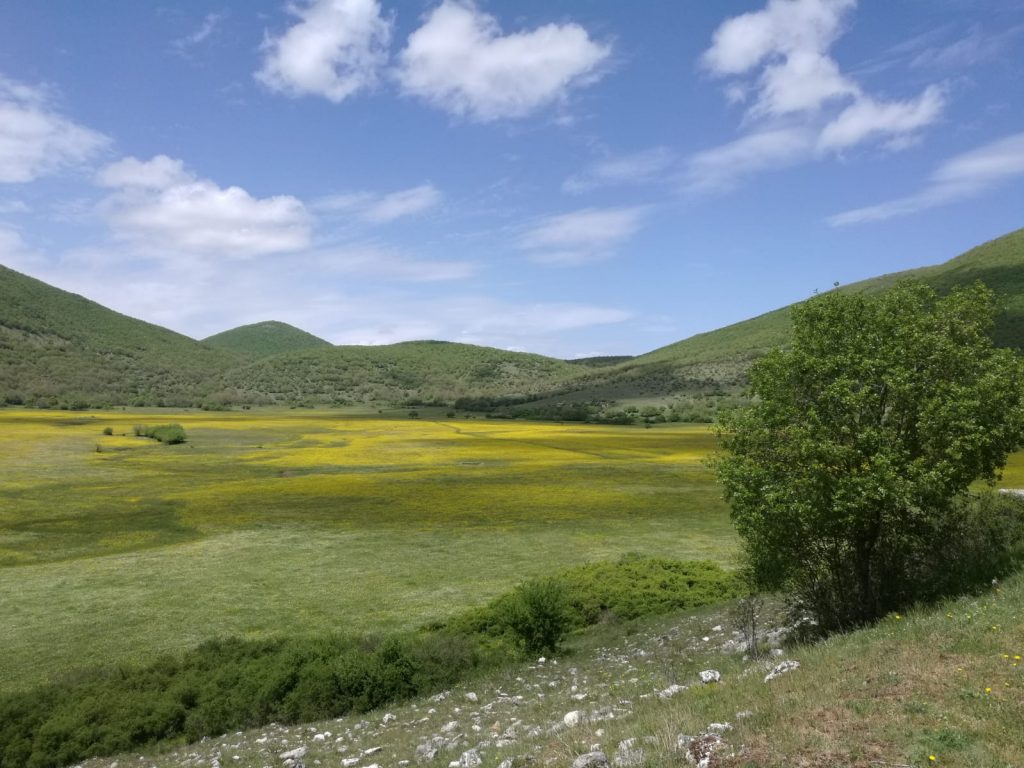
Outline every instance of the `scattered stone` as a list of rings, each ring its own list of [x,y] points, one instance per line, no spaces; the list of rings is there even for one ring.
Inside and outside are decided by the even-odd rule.
[[[322,733],[318,733],[313,736],[313,741],[318,742],[324,742],[326,738],[324,734]]]
[[[577,757],[572,764],[572,768],[608,768],[609,762],[604,752],[598,751],[591,751]]]
[[[458,762],[459,768],[479,768],[482,764],[482,759],[476,749],[471,749],[462,753]]]
[[[397,720],[397,716],[391,713],[386,713],[382,719],[382,724],[386,725]]]
[[[563,720],[564,725],[571,728],[579,725],[582,720],[582,713],[577,710],[568,712],[564,715]]]
[[[307,752],[307,747],[301,746],[294,749],[281,753],[279,756],[282,760],[286,760],[290,759],[294,760],[301,759]]]
[[[733,726],[727,722],[722,723],[713,723],[709,724],[704,733],[716,733],[720,734],[732,730]]]
[[[698,768],[711,768],[715,753],[721,751],[725,745],[720,735],[716,733],[706,733],[691,740],[687,746],[685,754],[687,762],[694,765]]]
[[[618,768],[631,768],[642,765],[644,761],[644,751],[638,746],[636,737],[621,741],[618,745],[616,752],[613,758],[613,764]]]
[[[373,755],[383,750],[383,748],[379,746],[375,747],[369,748],[362,751],[362,756],[368,756]]]
[[[441,732],[446,734],[451,733],[458,729],[459,725],[457,721],[450,721],[440,728]]]
[[[753,711],[747,710],[744,710],[737,712],[735,716],[737,720],[747,719],[754,715]]]
[[[779,677],[784,674],[796,669],[800,667],[800,661],[788,660],[777,665],[765,676],[764,681],[766,683]]]
[[[504,759],[499,765],[498,768],[510,768],[514,765],[514,761],[512,757]]]
[[[343,758],[341,762],[343,768],[351,768],[356,765],[360,762],[360,757],[353,757],[351,758]]]
[[[474,703],[478,701],[478,695],[474,692],[467,692],[465,695],[466,700]]]
[[[425,762],[434,760],[438,753],[438,749],[430,743],[424,743],[417,746],[415,753],[416,761]],[[345,765],[345,768],[350,768],[350,766]]]
[[[699,676],[702,684],[706,685],[721,682],[721,675],[717,670],[711,669],[701,671]]]
[[[658,693],[659,698],[664,699],[668,699],[687,689],[685,685],[673,684]]]

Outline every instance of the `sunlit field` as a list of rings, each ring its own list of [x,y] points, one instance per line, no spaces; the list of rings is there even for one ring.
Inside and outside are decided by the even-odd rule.
[[[411,627],[491,598],[526,578],[590,560],[613,559],[630,552],[686,559],[731,560],[736,544],[725,506],[703,459],[715,446],[708,428],[668,425],[651,429],[456,419],[360,417],[333,411],[172,412],[167,410],[78,413],[5,409],[0,418],[0,691],[18,688],[99,663],[144,660],[219,636],[261,637],[331,631],[369,632]],[[133,435],[134,424],[182,423],[189,442],[171,446]]]

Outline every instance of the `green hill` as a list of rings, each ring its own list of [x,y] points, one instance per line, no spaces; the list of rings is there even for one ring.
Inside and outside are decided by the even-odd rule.
[[[0,402],[76,406],[108,404],[190,404],[207,393],[217,372],[238,364],[235,356],[166,329],[122,315],[75,294],[69,293],[0,265]]]
[[[319,347],[330,347],[330,343],[314,335],[288,324],[276,321],[266,321],[238,327],[209,337],[203,340],[204,344],[231,352],[241,356],[252,358],[262,358],[293,351]]]
[[[443,341],[417,341],[378,346],[343,346],[309,349],[271,357],[228,372],[221,381],[226,388],[259,393],[276,402],[305,401],[323,403],[382,402],[413,404],[436,402],[449,404],[461,398],[505,397],[510,398],[534,396],[562,385],[587,369],[563,361],[538,355]]]
[[[751,362],[771,348],[787,343],[790,329],[790,310],[789,306],[713,331],[697,335],[652,351],[610,368],[600,369],[579,380],[573,398],[579,400],[626,399],[656,399],[705,390],[711,385],[733,391],[743,384],[745,371]],[[844,286],[839,290],[881,292],[902,279],[921,279],[943,294],[956,286],[980,280],[1001,295],[1005,305],[994,332],[995,341],[1002,346],[1024,348],[1024,228],[979,246],[942,264],[889,274]]]

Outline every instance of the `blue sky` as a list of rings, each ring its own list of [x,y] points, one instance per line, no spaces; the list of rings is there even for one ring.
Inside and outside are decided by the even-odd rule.
[[[788,0],[657,2],[526,0],[313,0],[168,4],[11,1],[0,6],[0,262],[139,318],[197,337],[268,318],[290,322],[337,343],[382,343],[421,338],[448,339],[561,356],[635,354],[805,298],[818,288],[941,261],[1024,224],[1024,5],[1014,0]]]

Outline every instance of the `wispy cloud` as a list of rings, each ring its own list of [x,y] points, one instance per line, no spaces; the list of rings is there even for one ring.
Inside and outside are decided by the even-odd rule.
[[[923,189],[915,194],[833,215],[826,220],[833,226],[846,226],[904,216],[978,196],[1016,177],[1024,176],[1024,133],[1018,133],[990,143],[952,158],[944,163],[931,175]]]
[[[789,127],[765,130],[748,134],[732,142],[697,153],[689,158],[684,173],[683,189],[689,193],[722,192],[727,191],[750,175],[764,171],[787,167],[807,159],[813,154],[814,136],[812,132],[796,127]]]
[[[997,32],[987,32],[979,25],[974,25],[968,33],[950,42],[926,47],[914,55],[910,65],[917,68],[938,68],[950,70],[960,70],[999,58],[1009,51],[1024,35],[1024,27],[1016,26]]]
[[[675,165],[676,158],[673,152],[663,146],[631,154],[606,158],[594,163],[583,171],[566,179],[562,186],[563,191],[572,194],[577,194],[603,187],[622,185],[632,185],[652,182],[662,179],[667,171]]]
[[[430,183],[381,195],[367,192],[357,192],[332,195],[321,198],[313,203],[314,208],[320,211],[330,213],[348,213],[370,223],[377,224],[387,223],[405,217],[423,213],[439,205],[443,198],[443,194]]]
[[[218,29],[227,17],[227,12],[213,12],[206,15],[198,27],[190,34],[172,41],[171,47],[173,51],[183,57],[187,58],[191,56],[192,50],[210,38]]]
[[[611,54],[611,45],[594,41],[583,27],[575,23],[549,24],[527,31],[504,34],[497,20],[479,9],[472,1],[443,0],[426,18],[423,24],[409,36],[406,47],[400,53],[396,76],[404,93],[458,116],[481,122],[524,117],[548,105],[564,100],[572,89],[593,82],[601,76],[601,66]]]
[[[579,265],[609,257],[614,254],[616,248],[629,239],[639,230],[648,211],[646,207],[628,207],[624,208],[589,208],[547,218],[532,226],[521,238],[520,245],[534,262],[567,266]]]
[[[65,169],[83,165],[92,160],[110,145],[110,140],[102,134],[72,121],[60,113],[55,106],[52,93],[46,87],[26,85],[0,75],[0,183],[29,182],[41,177],[57,173]]]

